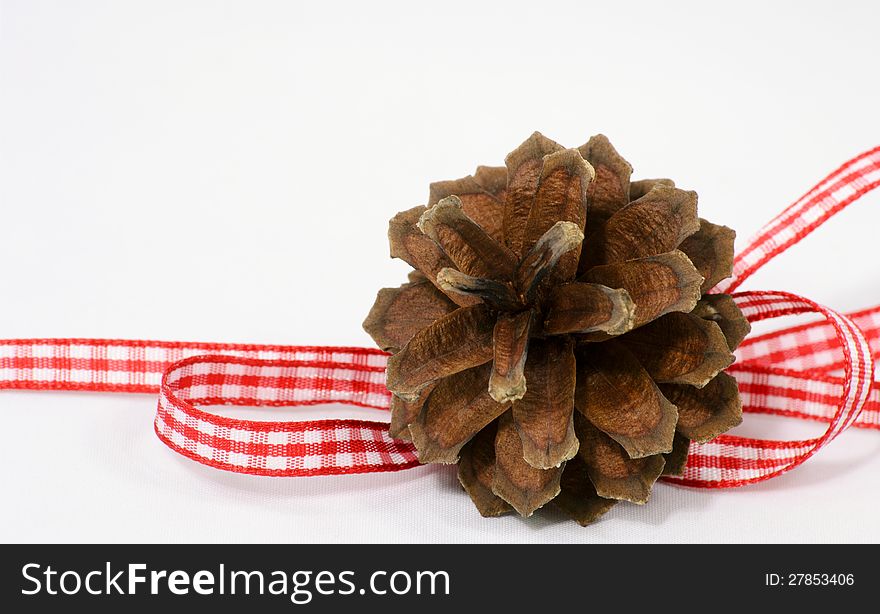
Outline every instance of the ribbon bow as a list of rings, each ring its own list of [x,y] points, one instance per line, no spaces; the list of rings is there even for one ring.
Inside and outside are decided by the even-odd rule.
[[[268,476],[306,476],[401,470],[420,465],[411,444],[389,437],[386,423],[366,420],[255,421],[221,417],[197,407],[217,405],[290,406],[338,403],[387,411],[391,397],[384,384],[387,355],[379,350],[348,347],[311,347],[88,339],[22,339],[0,341],[0,388],[13,389],[159,393],[154,432],[168,447],[200,463],[228,471]],[[812,232],[835,214],[880,184],[880,146],[849,160],[764,226],[735,259],[733,277],[714,288],[732,295],[750,322],[795,314],[816,313],[823,319],[747,339],[737,351],[737,362],[727,370],[738,380],[744,410],[824,422],[828,427],[822,436],[806,440],[782,441],[722,435],[704,444],[692,444],[683,476],[663,478],[682,485],[707,488],[734,487],[769,479],[798,466],[850,426],[880,429],[880,385],[874,382],[874,358],[880,355],[880,305],[846,316],[792,293],[769,291],[733,292],[758,269]]]

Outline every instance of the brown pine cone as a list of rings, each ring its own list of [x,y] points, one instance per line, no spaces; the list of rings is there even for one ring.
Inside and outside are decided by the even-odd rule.
[[[506,167],[479,167],[472,177],[431,184],[429,204],[404,211],[390,221],[391,254],[416,268],[404,286],[381,290],[363,328],[390,354],[386,384],[393,395],[390,434],[413,441],[422,463],[458,463],[460,481],[482,514],[491,517],[514,509],[525,517],[551,501],[583,525],[593,521],[619,500],[645,503],[658,476],[682,472],[690,440],[707,441],[741,422],[741,405],[735,379],[721,371],[734,361],[733,352],[750,328],[729,295],[702,295],[732,272],[734,231],[697,218],[697,193],[679,189],[668,179],[630,181],[631,167],[601,134],[578,149],[566,149],[536,132],[506,158]]]

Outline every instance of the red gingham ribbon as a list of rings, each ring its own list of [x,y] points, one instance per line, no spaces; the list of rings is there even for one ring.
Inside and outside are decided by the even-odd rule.
[[[211,405],[292,406],[337,403],[387,411],[390,397],[384,385],[385,353],[372,349],[80,339],[27,339],[0,341],[0,389],[77,390],[160,394],[154,429],[161,440],[172,449],[198,462],[229,471],[272,476],[303,476],[402,470],[419,464],[411,444],[389,438],[386,422],[360,420],[256,421],[223,417],[198,408]],[[736,302],[751,322],[793,314],[816,313],[823,319],[747,339],[737,352],[738,361],[727,370],[738,379],[744,410],[826,422],[825,434],[808,440],[780,441],[722,435],[707,443],[692,445],[684,475],[667,481],[690,486],[713,488],[738,486],[768,479],[799,465],[849,426],[880,429],[880,387],[874,381],[873,358],[880,355],[880,306],[845,316],[802,297],[782,292],[735,292]],[[733,278],[718,285],[717,291],[732,292],[754,272],[864,194],[880,185],[880,146],[847,162],[766,225],[736,258]]]

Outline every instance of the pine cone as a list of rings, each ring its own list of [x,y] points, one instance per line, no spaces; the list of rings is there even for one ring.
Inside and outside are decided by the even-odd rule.
[[[415,267],[408,284],[381,291],[363,326],[381,348],[393,354],[388,363],[387,386],[393,394],[390,434],[413,441],[422,463],[458,463],[460,481],[484,517],[515,510],[525,517],[551,501],[583,525],[593,521],[619,500],[645,504],[659,475],[681,473],[691,440],[707,441],[741,422],[741,405],[735,379],[721,371],[734,361],[733,352],[750,328],[729,295],[703,294],[732,272],[734,231],[697,218],[697,193],[679,189],[668,179],[630,181],[631,167],[601,134],[578,149],[565,149],[537,132],[506,157],[506,167],[479,167],[472,177],[431,184],[429,204],[401,212],[390,221],[391,254]]]

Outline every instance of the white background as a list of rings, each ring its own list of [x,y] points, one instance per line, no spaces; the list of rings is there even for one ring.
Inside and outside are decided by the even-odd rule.
[[[379,287],[400,284],[407,267],[387,258],[386,222],[395,212],[425,202],[428,182],[467,175],[479,164],[496,164],[535,129],[571,147],[597,132],[606,133],[642,177],[667,176],[699,192],[701,215],[738,229],[740,242],[839,163],[880,142],[877,7],[874,2],[555,2],[549,3],[225,2],[52,2],[0,1],[0,337],[84,336],[269,343],[370,345],[360,325]],[[152,396],[3,392],[0,410],[0,541],[563,541],[567,542],[880,541],[880,433],[849,431],[801,468],[768,483],[731,491],[698,491],[659,485],[648,506],[619,505],[598,524],[585,529],[551,514],[483,520],[456,485],[453,469],[431,466],[396,474],[301,479],[270,479],[227,474],[191,462],[166,449],[152,434]],[[871,194],[751,280],[748,287],[793,290],[845,311],[880,302],[876,236],[880,218],[880,194]],[[749,415],[739,432],[789,439],[818,432],[817,427]],[[245,416],[373,416],[369,411],[325,407],[305,410],[241,410]]]

